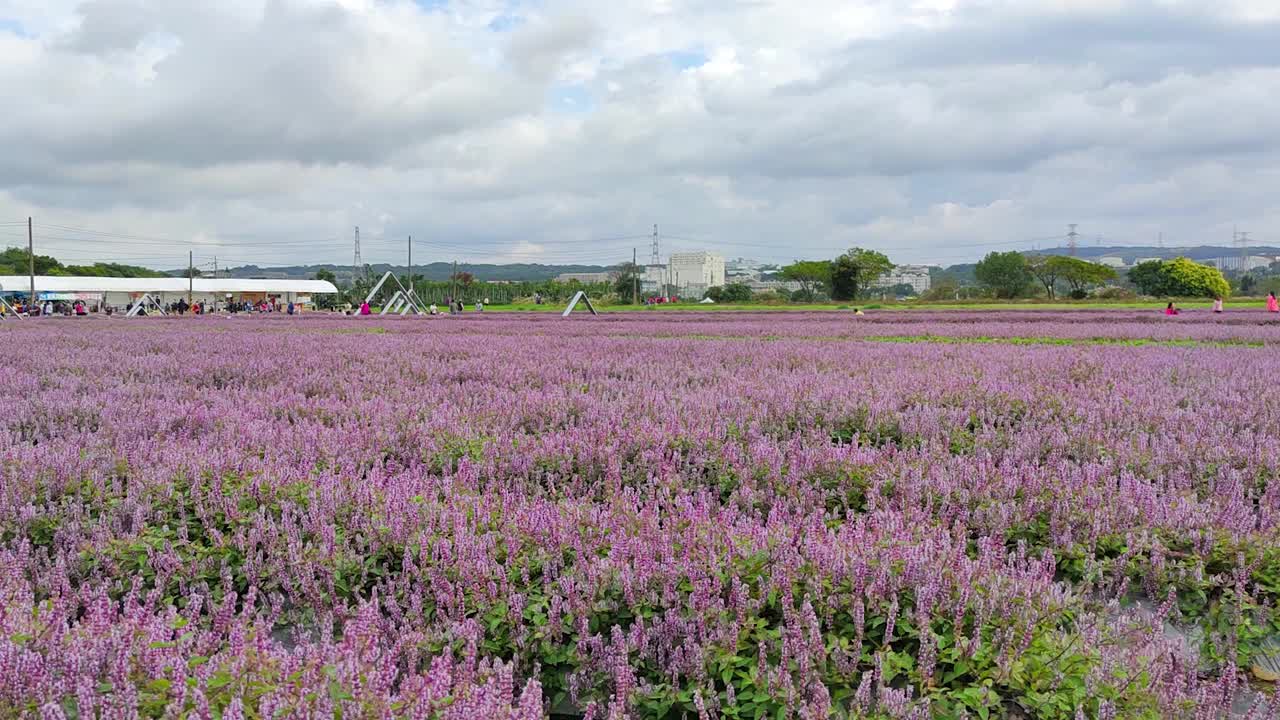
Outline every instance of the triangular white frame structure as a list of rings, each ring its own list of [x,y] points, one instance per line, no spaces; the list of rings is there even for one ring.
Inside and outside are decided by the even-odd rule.
[[[143,308],[147,309],[149,314],[153,310],[163,316],[167,315],[161,303],[151,295],[147,293],[140,298],[127,313],[125,317],[135,317]]]
[[[390,300],[384,305],[380,315],[385,315],[389,312],[398,312],[402,316],[406,314],[411,310],[417,315],[421,316],[427,314],[413,294],[405,288],[396,276],[388,270],[373,288],[364,302],[371,304],[380,289],[390,279],[398,289],[392,296]]]
[[[599,315],[587,296],[585,291],[579,290],[570,302],[562,314],[563,319],[569,317],[572,312],[580,301],[585,302],[588,309],[593,316]]]

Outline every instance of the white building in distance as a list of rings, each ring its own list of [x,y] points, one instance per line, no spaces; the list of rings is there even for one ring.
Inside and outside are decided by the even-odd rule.
[[[1250,255],[1245,257],[1237,256],[1226,256],[1214,258],[1203,262],[1222,271],[1239,271],[1246,272],[1256,269],[1269,267],[1274,258],[1262,256]]]
[[[641,291],[647,294],[657,294],[662,292],[663,285],[667,283],[667,265],[658,264],[656,265],[645,265],[643,269],[643,273],[641,277]]]
[[[901,284],[910,285],[916,294],[922,294],[928,291],[931,286],[929,267],[924,265],[899,265],[889,272],[881,276],[876,283],[874,287],[885,288],[890,288]]]
[[[586,273],[562,273],[556,277],[556,281],[565,283],[576,281],[583,284],[595,284],[612,282],[613,274],[610,272],[588,272]]]
[[[700,296],[710,288],[724,286],[726,282],[726,268],[723,256],[708,252],[698,252],[674,253],[670,256],[669,267],[670,283],[676,287],[681,296]]]

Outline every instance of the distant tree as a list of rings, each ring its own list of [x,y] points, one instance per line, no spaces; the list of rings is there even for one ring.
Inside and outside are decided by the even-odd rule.
[[[864,294],[883,275],[893,269],[894,265],[887,256],[877,251],[858,248],[852,248],[831,262],[831,297],[836,300],[853,300]]]
[[[196,267],[192,267],[187,270],[183,271],[182,277],[187,278],[198,278],[202,276],[202,271]]]
[[[1056,295],[1056,285],[1061,269],[1061,264],[1055,261],[1059,256],[1050,256],[1034,255],[1026,257],[1026,266],[1028,273],[1044,287],[1048,298],[1052,300]]]
[[[1052,259],[1052,264],[1060,267],[1059,275],[1068,283],[1072,290],[1071,294],[1073,298],[1081,299],[1087,296],[1087,288],[1105,283],[1110,280],[1116,279],[1117,274],[1113,268],[1102,264],[1071,257],[1059,256]]]
[[[752,298],[752,291],[746,284],[740,283],[730,283],[720,288],[721,299],[716,300],[717,302],[740,303],[750,302]]]
[[[30,273],[29,259],[30,255],[26,249],[11,247],[0,253],[0,274],[23,275]],[[53,257],[36,254],[34,266],[35,274],[40,275],[60,274],[56,271],[61,270],[61,263]]]
[[[922,299],[927,300],[951,300],[957,297],[961,287],[953,280],[949,279],[945,279],[936,283],[931,283],[931,288],[922,295]]]
[[[322,309],[331,309],[336,308],[341,299],[341,293],[337,296],[326,293],[318,296],[316,300],[317,306]],[[334,273],[327,269],[320,269],[314,275],[314,279],[320,281],[326,281],[331,283],[337,288],[337,279]]]
[[[615,267],[611,274],[613,292],[617,294],[619,300],[625,303],[632,303],[637,293],[636,288],[639,280],[642,275],[642,270],[640,266],[631,262],[625,262]]]
[[[1144,295],[1156,297],[1169,295],[1163,270],[1164,260],[1152,260],[1135,265],[1127,273],[1127,279]]]
[[[812,300],[825,284],[829,283],[831,278],[831,263],[826,261],[797,261],[782,268],[776,275],[784,281],[798,282],[801,286],[800,290],[806,300]]]
[[[1219,270],[1183,257],[1167,261],[1150,261],[1137,265],[1129,271],[1128,277],[1144,294],[1153,296],[1196,297],[1225,297],[1230,294],[1230,284]]]
[[[997,298],[1008,299],[1017,297],[1025,291],[1031,277],[1027,269],[1025,258],[1022,253],[1016,251],[992,252],[975,266],[975,276],[980,284],[994,291]]]
[[[1257,278],[1251,274],[1244,274],[1239,279],[1238,284],[1239,294],[1248,295],[1252,293],[1257,286]]]
[[[904,297],[910,297],[916,295],[915,287],[907,283],[899,283],[885,289],[887,292],[895,297],[901,298]]]
[[[1166,277],[1166,289],[1170,295],[1185,297],[1225,297],[1230,294],[1230,285],[1218,269],[1197,263],[1185,257],[1180,257],[1164,263],[1161,269],[1162,274]]]
[[[475,277],[472,273],[465,271],[461,271],[452,274],[449,279],[458,283],[464,287],[469,287],[475,281]]]

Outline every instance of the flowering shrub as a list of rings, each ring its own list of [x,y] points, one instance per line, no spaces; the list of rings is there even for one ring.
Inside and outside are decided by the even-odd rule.
[[[0,328],[6,346],[36,349],[38,369],[9,373],[0,404],[0,717],[546,717],[854,717],[1225,718],[1279,620],[1280,402],[1272,391],[1280,329],[1259,312],[1221,323],[1190,314],[1173,323],[1136,313],[1017,314],[831,315],[437,319],[376,322],[311,317],[20,323]]]

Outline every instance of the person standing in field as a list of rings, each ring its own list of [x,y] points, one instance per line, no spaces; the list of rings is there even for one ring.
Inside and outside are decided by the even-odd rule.
[[[1280,312],[1280,301],[1278,301],[1274,291],[1269,293],[1267,300],[1267,311],[1273,313]]]
[[[1224,312],[1223,300],[1220,296],[1215,298],[1213,305],[1212,311],[1216,314],[1220,314]]]

